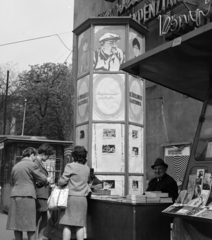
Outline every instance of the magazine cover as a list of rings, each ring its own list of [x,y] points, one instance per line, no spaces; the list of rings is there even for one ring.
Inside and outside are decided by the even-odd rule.
[[[195,207],[191,206],[184,206],[184,207],[177,211],[176,214],[188,215],[186,214],[194,208]]]
[[[186,204],[187,206],[191,206],[198,207],[201,205],[202,205],[202,200],[199,196],[198,198],[193,199]]]
[[[183,204],[186,204],[192,200],[193,194],[194,193],[190,193],[188,191],[184,199]]]
[[[175,213],[184,207],[185,206],[180,206],[172,205],[170,206],[164,210],[163,209],[163,213],[169,213],[174,214]]]
[[[183,204],[187,194],[187,190],[182,190],[179,195],[176,201],[176,203],[180,203]]]
[[[201,189],[206,190],[211,190],[211,182],[212,176],[211,178],[211,173],[205,173],[203,181],[203,188]]]
[[[210,195],[210,190],[202,190],[200,197],[200,198],[202,202],[201,206],[205,206],[207,203],[208,199]]]
[[[196,174],[191,174],[193,175],[189,175],[188,183],[187,188],[188,193],[193,193],[194,191],[196,180],[197,177]]]
[[[205,174],[205,169],[199,169],[198,168],[197,173],[196,185],[199,185],[201,190],[202,190],[204,176]]]
[[[198,216],[197,214],[198,217],[212,219],[212,210],[210,209],[205,209],[205,211],[202,211]]]

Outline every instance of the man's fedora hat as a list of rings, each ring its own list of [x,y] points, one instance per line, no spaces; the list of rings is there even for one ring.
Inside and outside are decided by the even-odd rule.
[[[163,165],[164,166],[167,168],[168,168],[168,166],[161,158],[157,158],[154,163],[151,167],[153,170],[155,166]]]

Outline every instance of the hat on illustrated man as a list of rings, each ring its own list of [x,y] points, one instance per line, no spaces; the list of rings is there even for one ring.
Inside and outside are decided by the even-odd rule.
[[[121,39],[119,35],[111,33],[106,33],[99,38],[99,42],[113,40],[120,40]]]

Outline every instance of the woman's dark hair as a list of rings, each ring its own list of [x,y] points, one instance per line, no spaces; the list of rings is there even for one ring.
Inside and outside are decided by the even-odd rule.
[[[88,45],[88,41],[87,37],[85,37],[82,42],[82,47],[86,42]]]
[[[29,147],[25,149],[22,154],[23,157],[30,157],[32,153],[33,154],[36,155],[36,151],[33,147]]]
[[[73,152],[72,151],[72,156],[74,160],[74,162],[79,162],[77,163],[85,164],[87,161],[87,150],[82,146],[75,146]]]
[[[137,38],[134,38],[132,42],[132,44],[133,48],[136,44],[138,47],[140,51],[140,44]]]
[[[54,153],[54,151],[53,146],[52,148],[49,144],[45,143],[41,145],[38,149],[38,154],[42,154],[42,153],[48,156],[55,154]]]

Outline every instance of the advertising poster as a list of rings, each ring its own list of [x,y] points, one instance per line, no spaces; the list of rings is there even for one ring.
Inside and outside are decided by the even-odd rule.
[[[120,65],[125,62],[125,27],[123,26],[96,26],[94,29],[94,41],[93,66],[93,70],[96,71],[119,71],[120,69]]]
[[[132,77],[134,76],[129,75],[129,121],[140,124],[143,124],[143,85],[143,81],[140,79]]]
[[[143,193],[143,176],[129,176],[129,194],[136,195],[142,195]]]
[[[88,124],[84,124],[86,125],[83,125],[76,127],[76,145],[84,146],[86,149],[87,151],[88,149]]]
[[[92,167],[94,168],[95,172],[124,172],[124,124],[93,124],[92,155]]]
[[[190,145],[176,145],[174,146],[165,146],[164,151],[164,160],[168,165],[167,173],[174,178],[177,183],[179,191],[181,188],[187,166],[189,160],[190,152]]]
[[[134,30],[132,29],[130,29],[129,34],[129,60],[133,59],[133,58],[137,57],[145,52],[145,40],[144,36],[141,35]]]
[[[124,196],[124,176],[117,176],[101,175],[96,175],[99,180],[103,181],[103,188],[106,189],[111,190],[111,195],[115,195]]]
[[[89,58],[90,40],[90,29],[88,29],[80,35],[79,34],[78,43],[78,78],[83,75],[89,72],[89,64],[90,60]]]
[[[132,125],[129,125],[129,173],[143,173],[143,168],[144,170],[143,163],[143,128],[141,127],[136,126]]]
[[[93,120],[113,120],[111,121],[118,120],[124,120],[125,113],[124,108],[125,110],[125,99],[124,95],[125,93],[124,74],[94,74],[93,91]]]
[[[88,75],[77,81],[77,120],[77,124],[87,121],[88,121],[89,103],[89,77]]]

